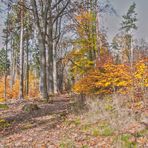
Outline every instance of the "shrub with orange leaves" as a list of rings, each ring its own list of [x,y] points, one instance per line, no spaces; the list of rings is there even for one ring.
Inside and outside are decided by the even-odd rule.
[[[131,67],[123,64],[118,65],[111,63],[107,63],[102,66],[102,67],[91,70],[82,78],[76,83],[73,89],[74,91],[78,93],[91,94],[110,94],[115,92],[124,93],[125,93],[131,89],[132,86],[133,88],[133,84],[139,87],[147,87],[148,77],[148,68],[145,62],[146,61],[140,61],[135,64],[135,70],[133,74],[131,72]],[[134,80],[134,84],[133,82]]]
[[[106,64],[103,66],[97,69],[95,69],[89,72],[81,79],[76,83],[74,87],[74,91],[79,92],[77,93],[95,94],[108,94],[112,93],[116,91],[121,91],[125,88],[130,86],[131,84],[131,79],[130,72],[128,67],[124,65],[115,65],[111,63],[110,64]]]
[[[135,82],[139,84],[139,86],[144,87],[148,87],[148,59],[144,59],[146,60],[141,60],[135,64],[135,69],[134,74]]]
[[[142,60],[141,60],[135,64],[133,75],[134,75],[133,79],[133,83],[134,97],[135,100],[139,100],[139,101],[143,99],[144,98],[144,94],[146,94],[148,86],[148,59],[144,59]]]
[[[25,98],[31,98],[38,97],[39,95],[39,84],[38,80],[39,82],[38,78],[35,77],[33,73],[30,73],[29,76],[29,92],[28,96],[26,95],[25,90],[25,85],[24,86],[24,90]],[[8,99],[12,99],[10,98],[14,99],[18,98],[19,94],[19,80],[20,79],[16,78],[12,88],[10,88],[10,78],[8,75],[7,80],[6,85],[7,83],[6,92],[6,96]],[[1,85],[0,86],[0,98],[4,98],[4,78],[3,76],[0,80]],[[24,83],[25,84],[25,80]]]
[[[32,98],[37,97],[38,97],[40,93],[39,92],[39,79],[32,73],[30,73],[29,76],[29,92],[28,97]]]
[[[1,83],[0,88],[0,97],[1,99],[4,98],[5,84],[5,79],[3,76],[0,80],[0,85]],[[6,86],[6,93],[8,98],[11,98],[11,94],[9,82],[9,77],[7,77]]]

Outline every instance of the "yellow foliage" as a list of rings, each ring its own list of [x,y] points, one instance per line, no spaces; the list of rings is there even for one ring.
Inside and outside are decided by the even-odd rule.
[[[25,80],[24,83],[24,90],[25,98],[29,98],[38,97],[39,95],[39,82],[38,78],[35,77],[34,74],[30,73],[29,76],[29,92],[28,96],[26,96],[25,89]],[[7,84],[6,91],[7,97],[8,99],[13,98],[18,98],[19,94],[19,80],[20,79],[16,78],[12,88],[11,90],[10,85],[10,77],[7,77]],[[2,78],[1,77],[0,82],[2,85],[0,85],[0,102],[3,101],[4,95],[4,78]]]
[[[132,86],[134,80],[134,85],[141,87],[141,83],[143,87],[148,87],[148,69],[146,64],[144,61],[140,61],[135,64],[135,69],[134,74],[135,75],[131,74],[131,69],[130,67],[123,64],[120,65],[116,65],[112,63],[108,63],[104,64],[101,68],[97,69],[98,68],[89,71],[86,75],[77,82],[74,87],[73,90],[78,93],[91,94],[109,94],[115,92],[124,93],[129,90]]]
[[[146,60],[141,60],[140,62],[136,63],[135,67],[134,78],[136,82],[140,85],[144,85],[142,86],[148,87],[148,63],[147,65],[148,61]]]
[[[4,98],[0,98],[0,102],[4,102],[6,100]]]

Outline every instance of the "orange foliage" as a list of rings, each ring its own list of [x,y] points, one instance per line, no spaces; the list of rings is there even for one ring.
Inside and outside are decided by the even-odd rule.
[[[91,94],[110,94],[114,92],[124,93],[130,90],[130,89],[133,85],[140,87],[148,87],[148,68],[146,64],[146,61],[139,61],[139,62],[135,64],[135,70],[133,74],[131,72],[131,68],[128,66],[123,64],[117,65],[116,65],[112,63],[107,63],[105,64],[101,67],[97,69],[97,68],[94,69],[90,71],[82,78],[76,83],[74,87],[74,91],[78,93]],[[133,82],[134,80],[134,84]]]
[[[0,80],[0,85],[1,83],[0,88],[0,98],[4,98],[5,85],[4,81],[5,83],[4,78],[3,76]],[[7,78],[6,87],[6,93],[9,98],[11,98],[11,94],[9,82],[9,77]]]
[[[146,60],[142,60],[137,63],[136,62],[134,76],[135,76],[135,80],[139,85],[144,87],[144,86],[148,87],[148,59],[144,59]]]
[[[29,92],[28,97],[25,92],[25,86],[24,88],[24,92],[26,100],[28,98],[38,97],[39,95],[39,86],[38,79],[31,73],[29,76]],[[7,86],[6,90],[7,98],[9,99],[18,98],[19,94],[19,81],[17,77],[16,79],[11,90],[10,85],[10,77],[7,77]],[[0,81],[1,85],[0,86],[0,98],[4,98],[4,78],[1,78]],[[24,83],[25,85],[25,80]]]
[[[100,68],[99,69],[95,69],[86,74],[85,76],[76,83],[74,87],[74,91],[78,92],[79,93],[94,94],[107,94],[112,93],[117,90],[119,91],[120,90],[131,85],[131,81],[128,81],[131,79],[129,74],[129,70],[127,66],[123,65],[116,65],[109,63],[111,64],[106,64]]]

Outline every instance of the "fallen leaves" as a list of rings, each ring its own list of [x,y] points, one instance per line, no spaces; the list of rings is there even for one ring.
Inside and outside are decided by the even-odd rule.
[[[16,126],[17,130],[11,129],[14,132],[9,135],[9,134],[1,139],[1,146],[18,147],[40,147],[44,148],[48,147],[53,148],[57,148],[80,147],[84,147],[95,148],[93,147],[102,148],[109,148],[116,144],[114,139],[118,139],[118,137],[122,136],[125,143],[130,145],[135,144],[139,146],[144,146],[148,143],[145,131],[142,132],[141,124],[137,122],[130,122],[127,124],[122,126],[122,134],[117,132],[113,132],[111,133],[109,129],[110,125],[106,121],[98,119],[94,122],[87,122],[88,116],[92,114],[86,114],[76,115],[70,113],[63,117],[63,112],[58,113],[57,111],[62,105],[61,103],[59,108],[55,108],[57,113],[55,113],[34,117],[29,120],[25,121],[21,123]],[[106,133],[104,134],[100,133],[96,135],[91,133],[96,129]],[[21,107],[13,102],[13,106],[15,106],[17,113],[23,107]],[[107,109],[106,112],[110,112],[113,110]],[[14,107],[11,106],[9,110],[14,109]],[[10,111],[8,112],[2,112],[7,115]],[[102,114],[99,111],[96,115]],[[51,105],[50,108],[54,107],[54,104]],[[47,108],[47,104],[43,104],[46,106]],[[23,129],[22,131],[22,127],[26,127]],[[44,105],[42,104],[40,107]],[[106,108],[105,104],[104,105]]]

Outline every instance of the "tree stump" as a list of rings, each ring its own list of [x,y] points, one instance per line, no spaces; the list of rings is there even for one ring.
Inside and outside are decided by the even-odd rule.
[[[36,111],[36,110],[40,109],[37,104],[25,104],[22,109],[23,111],[28,112]]]

